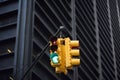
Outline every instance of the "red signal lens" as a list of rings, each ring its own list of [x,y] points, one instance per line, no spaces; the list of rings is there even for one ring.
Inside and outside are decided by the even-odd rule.
[[[50,48],[53,52],[57,50],[58,46],[57,45],[57,37],[52,37],[51,40],[52,46],[51,44]]]
[[[52,44],[54,45],[57,45],[57,42],[55,41],[54,40]]]

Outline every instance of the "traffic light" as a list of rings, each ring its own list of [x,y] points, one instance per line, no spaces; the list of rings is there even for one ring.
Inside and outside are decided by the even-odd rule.
[[[78,48],[79,46],[79,41],[77,40],[70,40],[70,38],[65,38],[65,44],[66,48],[65,46],[66,50],[66,68],[69,69],[73,69],[71,68],[75,65],[79,65],[80,63],[80,59],[78,58],[80,54],[80,52]]]
[[[80,63],[80,59],[78,57],[80,54],[80,52],[78,48],[79,46],[79,41],[77,40],[70,40],[70,38],[61,38],[53,37],[52,39],[51,37],[50,46],[50,52],[51,66],[54,67],[55,67],[56,74],[57,73],[62,73],[67,74],[67,69],[73,69],[71,68],[75,65],[79,65]]]

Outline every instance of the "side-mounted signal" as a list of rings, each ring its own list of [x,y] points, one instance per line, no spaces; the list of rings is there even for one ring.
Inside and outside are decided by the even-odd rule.
[[[77,40],[70,40],[70,38],[65,38],[66,52],[66,68],[70,69],[75,65],[79,65],[80,64],[80,60],[79,55],[80,57],[80,51],[78,47],[79,47],[79,41]]]

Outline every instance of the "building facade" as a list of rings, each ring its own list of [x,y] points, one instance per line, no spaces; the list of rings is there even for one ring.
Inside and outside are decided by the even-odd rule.
[[[24,75],[24,80],[119,80],[120,78],[120,48],[120,0],[0,0],[0,80],[22,80]],[[67,75],[60,74],[56,74],[54,68],[50,66],[49,49],[48,47],[43,53],[41,53],[44,49],[47,44],[49,43],[50,37],[54,35],[60,27],[60,26],[64,26],[68,32],[63,32],[64,36],[70,37],[71,39],[80,40],[80,59],[81,61],[80,66],[78,66],[69,71]],[[38,54],[40,57],[36,64],[28,70],[38,56]]]

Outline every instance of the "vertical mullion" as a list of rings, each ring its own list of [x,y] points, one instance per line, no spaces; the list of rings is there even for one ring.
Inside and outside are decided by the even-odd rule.
[[[18,16],[17,25],[16,42],[15,49],[14,64],[14,79],[17,80],[21,80],[26,70],[30,65],[31,64],[31,60],[32,56],[31,57],[32,51],[32,0],[28,0],[30,1],[26,0],[25,1],[23,0],[19,0]],[[28,80],[31,78],[29,74],[26,78]]]
[[[102,70],[101,59],[100,46],[100,41],[99,37],[100,38],[99,34],[99,30],[98,26],[99,28],[98,23],[97,10],[97,2],[96,1],[98,0],[94,0],[94,12],[95,22],[96,30],[96,34],[97,46],[98,60],[99,69],[98,70],[99,74],[99,78],[97,79],[102,80]]]
[[[109,0],[107,0],[108,12],[109,21],[110,31],[111,37],[112,47],[113,59],[114,63],[115,75],[115,79],[118,80],[117,75],[117,68],[116,64],[115,51],[114,42],[113,35],[113,31],[111,19],[111,15],[110,8],[110,4]]]

